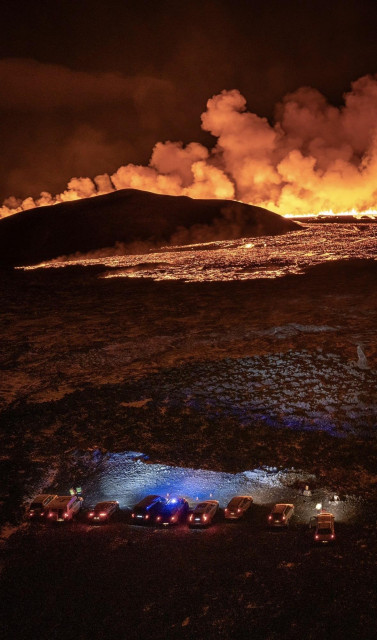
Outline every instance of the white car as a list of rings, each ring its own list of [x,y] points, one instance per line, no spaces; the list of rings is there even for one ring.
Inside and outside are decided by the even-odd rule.
[[[310,522],[310,527],[315,527],[314,534],[314,542],[319,543],[325,543],[334,542],[335,538],[334,516],[331,512],[321,511],[318,515],[313,517]]]
[[[242,517],[250,507],[254,499],[250,496],[234,496],[230,501],[225,509],[224,514],[226,519],[238,519]]]
[[[193,512],[189,515],[188,520],[189,526],[206,526],[210,525],[219,508],[219,502],[216,500],[208,500],[200,503],[194,508]]]
[[[287,527],[292,516],[294,512],[294,504],[278,503],[273,508],[268,518],[268,524],[273,527]]]
[[[73,519],[73,518],[81,508],[83,499],[76,495],[70,495],[68,496],[57,496],[48,506],[48,513],[47,517],[49,521],[56,522],[65,522]]]

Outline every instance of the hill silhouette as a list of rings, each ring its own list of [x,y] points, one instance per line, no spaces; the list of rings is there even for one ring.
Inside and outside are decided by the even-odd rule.
[[[108,194],[25,211],[0,220],[0,266],[9,267],[35,264],[64,255],[97,251],[121,243],[127,246],[136,242],[145,242],[157,247],[168,243],[186,244],[264,235],[275,235],[299,228],[298,224],[262,208],[234,201],[220,200],[202,200],[185,197],[161,195],[130,189],[125,189]]]

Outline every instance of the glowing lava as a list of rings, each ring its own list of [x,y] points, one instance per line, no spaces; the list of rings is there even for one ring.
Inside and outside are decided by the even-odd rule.
[[[48,268],[57,268],[75,264],[85,266],[100,264],[110,268],[102,277],[146,278],[156,280],[180,280],[188,282],[209,281],[228,281],[264,278],[275,278],[291,274],[302,273],[307,267],[326,262],[347,259],[375,259],[375,251],[377,236],[377,224],[366,221],[364,225],[348,224],[332,224],[320,223],[303,225],[302,229],[278,236],[262,236],[257,238],[215,242],[190,245],[183,247],[175,246],[163,247],[156,251],[138,255],[112,255],[104,256],[99,252],[98,258],[92,255],[74,256],[23,268],[25,269]]]
[[[323,218],[350,217],[357,219],[368,218],[372,220],[377,220],[377,209],[368,209],[363,211],[359,211],[355,209],[352,209],[347,211],[335,212],[331,209],[326,211],[321,211],[317,213],[297,214],[285,214],[285,218],[292,218],[303,219],[303,221],[306,219],[315,217],[319,218]]]

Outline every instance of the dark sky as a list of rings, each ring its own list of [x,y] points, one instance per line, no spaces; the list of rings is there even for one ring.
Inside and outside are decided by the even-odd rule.
[[[246,97],[249,110],[273,119],[274,105],[288,92],[305,85],[316,87],[335,105],[341,104],[343,94],[359,76],[377,73],[377,3],[373,0],[269,0],[159,0],[101,0],[36,0],[20,2],[14,0],[2,5],[2,31],[0,41],[0,136],[1,148],[0,201],[7,196],[37,196],[43,188],[55,193],[63,190],[72,176],[93,176],[103,172],[113,172],[122,164],[148,162],[154,144],[161,140],[197,141],[210,145],[212,139],[200,129],[200,114],[204,111],[207,99],[224,89],[238,88]]]

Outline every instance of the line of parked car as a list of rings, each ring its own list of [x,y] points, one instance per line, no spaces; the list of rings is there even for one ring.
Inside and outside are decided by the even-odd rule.
[[[133,524],[152,524],[156,526],[169,526],[185,522],[191,527],[205,527],[210,526],[219,509],[219,502],[215,500],[207,500],[200,502],[191,510],[186,499],[182,497],[172,497],[168,498],[158,495],[148,495],[135,505],[131,513],[131,520]],[[68,496],[61,496],[50,494],[38,495],[30,505],[28,513],[29,520],[46,520],[52,522],[66,522],[72,520],[82,507],[83,498],[75,492]],[[335,538],[334,515],[323,510],[310,520],[309,527],[314,530],[314,541],[322,543],[334,542]],[[107,523],[119,508],[119,503],[115,500],[98,502],[95,507],[87,512],[88,522],[95,524]],[[279,503],[274,506],[267,519],[268,526],[272,528],[287,528],[294,513],[294,504]],[[252,495],[234,496],[228,504],[224,511],[225,520],[240,520],[250,508],[253,502]]]

